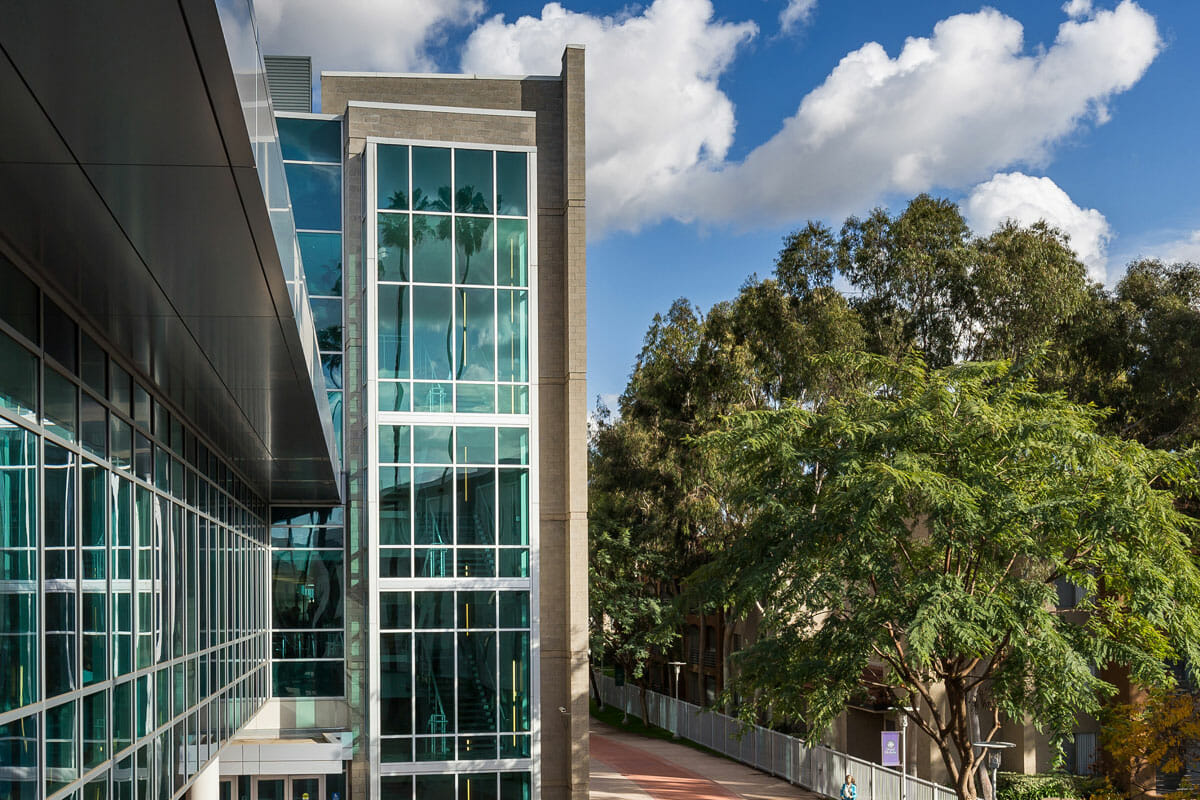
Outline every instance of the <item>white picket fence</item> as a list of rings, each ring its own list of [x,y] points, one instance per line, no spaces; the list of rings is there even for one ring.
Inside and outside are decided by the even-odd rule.
[[[749,726],[729,716],[655,692],[647,692],[647,703],[650,723],[757,769],[782,778],[795,785],[832,798],[838,798],[844,775],[853,775],[858,788],[858,800],[956,800],[953,789],[911,776],[907,777],[907,797],[901,797],[901,772],[822,746],[808,746],[802,740],[757,725]],[[604,704],[623,709],[629,714],[641,718],[639,688],[629,684],[619,688],[610,676],[601,675],[598,681]]]

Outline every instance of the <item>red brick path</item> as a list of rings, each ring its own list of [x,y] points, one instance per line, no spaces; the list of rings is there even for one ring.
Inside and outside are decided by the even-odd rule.
[[[735,800],[739,797],[711,780],[647,752],[624,744],[602,734],[593,729],[590,736],[590,751],[592,757],[618,771],[635,783],[656,800]]]

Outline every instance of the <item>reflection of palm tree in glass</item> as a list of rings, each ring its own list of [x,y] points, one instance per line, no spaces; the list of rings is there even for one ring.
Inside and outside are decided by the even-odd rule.
[[[387,279],[385,275],[385,261],[388,249],[398,251],[399,255],[399,263],[398,276],[390,279],[404,281],[408,280],[407,272],[409,245],[409,227],[407,214],[380,214],[378,266],[378,278]]]
[[[450,196],[450,187],[442,186],[437,188],[437,197],[429,196],[419,187],[413,189],[413,210],[420,211],[434,211],[447,212],[451,211]]]

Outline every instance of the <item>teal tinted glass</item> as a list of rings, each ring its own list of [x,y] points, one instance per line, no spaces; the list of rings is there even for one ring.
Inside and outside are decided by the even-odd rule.
[[[0,771],[0,797],[11,798],[15,800],[33,800],[41,795],[37,784],[38,774],[38,716],[32,715],[0,725],[0,765],[5,765]]]
[[[343,389],[343,369],[342,371],[343,357],[341,354],[327,354],[321,356],[322,370],[327,389]]]
[[[529,391],[527,386],[511,385],[500,385],[497,392],[499,413],[506,414],[529,414]]]
[[[403,378],[409,376],[408,313],[408,287],[390,284],[381,284],[378,288],[378,320],[377,327],[379,360],[378,365],[378,376],[382,378]]]
[[[524,591],[514,592],[500,592],[500,616],[499,627],[504,628],[528,628],[530,624],[529,607],[529,593]]]
[[[314,321],[317,333],[319,347],[321,351],[333,350],[340,351],[342,347],[342,300],[335,299],[310,298]]]
[[[277,117],[276,122],[283,159],[299,161],[340,162],[341,144],[341,125],[339,120],[319,120],[284,117]]]
[[[527,166],[527,155],[522,152],[497,152],[497,213],[510,216],[528,216]]]
[[[495,409],[495,387],[491,384],[473,384],[461,383],[456,386],[455,410],[459,413],[493,413]]]
[[[414,542],[419,545],[442,545],[451,543],[453,539],[451,528],[453,509],[453,469],[446,467],[427,467],[413,469],[414,519]]]
[[[381,463],[396,463],[405,464],[410,462],[410,453],[411,431],[408,425],[390,425],[384,424],[379,426],[379,459]]]
[[[413,383],[412,410],[418,412],[446,413],[453,409],[454,385],[448,382],[440,383],[419,383]]]
[[[81,396],[80,413],[80,442],[85,449],[94,455],[102,458],[106,457],[107,430],[108,426],[107,411],[104,406],[87,392],[82,392]]]
[[[405,210],[409,208],[408,194],[409,190],[408,171],[409,148],[405,146],[381,144],[377,146],[376,157],[377,208]]]
[[[407,635],[383,634],[380,638],[380,709],[381,733],[385,735],[412,734],[412,682],[411,636]],[[381,607],[385,605],[381,597]]]
[[[496,283],[503,286],[528,286],[528,223],[524,220],[500,219],[497,223],[497,266]]]
[[[275,696],[284,697],[342,697],[344,693],[344,662],[340,660],[333,661],[287,660],[272,663],[273,689]]]
[[[411,400],[411,392],[410,385],[406,382],[380,381],[378,385],[378,394],[379,410],[383,412],[401,412],[410,410]]]
[[[408,281],[410,273],[410,259],[411,255],[409,238],[410,216],[406,214],[380,213],[378,217],[378,226],[377,230],[378,242],[377,267],[379,281]]]
[[[451,376],[451,349],[453,341],[450,330],[453,320],[453,290],[449,288],[416,286],[413,290],[413,378],[428,380],[449,380]]]
[[[108,727],[108,692],[104,690],[84,697],[82,702],[83,716],[82,720],[83,730],[83,765],[85,771],[95,768],[109,756]]]
[[[129,374],[114,362],[110,363],[109,399],[116,408],[128,416],[132,416],[132,399],[131,378]]]
[[[457,217],[455,221],[456,231],[455,245],[457,283],[486,285],[494,283],[495,237],[495,227],[492,219],[469,217]]]
[[[9,423],[0,422],[0,584],[6,587],[0,594],[0,674],[0,711],[7,711],[37,700],[38,653],[37,568],[37,436]]]
[[[77,368],[77,325],[63,310],[47,298],[44,304],[44,326],[45,339],[44,346],[45,352],[73,374]]]
[[[499,544],[528,546],[529,487],[528,471],[524,469],[501,469],[499,475]]]
[[[385,467],[380,469],[379,512],[380,524],[379,539],[381,545],[406,545],[410,543],[411,514],[411,469],[406,467],[398,468]]]
[[[40,342],[38,319],[38,290],[35,284],[18,269],[4,256],[0,253],[0,285],[4,285],[4,292],[0,294],[0,319],[12,326],[19,333],[35,344]]]
[[[457,530],[456,543],[463,545],[495,545],[495,516],[496,476],[495,469],[490,467],[471,468],[460,468],[456,471],[457,481]],[[494,575],[493,554],[489,551],[481,551],[469,557],[486,559],[472,575],[481,571]],[[464,551],[460,551],[460,559],[464,557]]]
[[[381,592],[380,597],[380,611],[381,627],[385,629],[410,629],[412,625],[412,606],[410,592]]]
[[[419,629],[451,629],[455,627],[454,616],[454,591],[443,591],[439,592],[414,592],[415,627]]]
[[[48,709],[45,713],[46,761],[45,778],[46,793],[49,794],[65,786],[79,777],[79,763],[76,747],[78,740],[77,726],[78,722],[78,703],[74,701]]]
[[[298,233],[298,238],[308,293],[317,296],[325,295],[342,296],[342,238],[340,234],[332,233]]]
[[[527,549],[513,549],[500,549],[500,577],[508,577],[525,578],[530,576],[529,565],[529,554]]]
[[[412,206],[414,210],[422,210],[446,212],[451,211],[451,165],[450,150],[445,148],[412,147]]]
[[[74,440],[76,428],[77,404],[77,389],[75,385],[55,371],[44,367],[44,378],[43,422],[50,431],[69,441]]]
[[[453,463],[451,445],[453,428],[446,426],[413,426],[413,463],[436,464],[446,464]]]
[[[530,730],[530,668],[529,633],[503,631],[499,634],[500,642],[500,696],[502,705],[513,712],[501,720],[501,731],[523,732]]]
[[[465,464],[490,464],[495,463],[496,450],[495,445],[495,429],[490,427],[457,427],[456,432],[456,463]]]
[[[458,615],[458,628],[466,630],[472,630],[496,627],[496,591],[461,591],[457,593]]]
[[[493,209],[493,175],[492,152],[484,150],[455,149],[455,210],[460,213],[491,214]]]
[[[341,165],[321,165],[284,163],[296,229],[303,230],[339,231],[341,227]]]
[[[492,381],[496,378],[495,360],[496,334],[495,321],[495,292],[490,289],[456,289],[456,299],[456,379],[464,381]]]
[[[414,214],[412,218],[412,278],[415,282],[428,283],[452,283],[452,226],[450,217]]]
[[[505,464],[514,464],[525,465],[529,463],[529,433],[527,428],[499,428],[497,432],[498,436],[498,448],[499,454],[498,463]]]
[[[38,358],[31,353],[6,334],[0,331],[0,407],[14,411],[24,416],[30,416],[37,412],[37,380]]]
[[[528,382],[528,337],[529,333],[528,292],[524,290],[499,290],[497,294],[497,306],[498,322],[497,329],[498,377],[501,381]]]

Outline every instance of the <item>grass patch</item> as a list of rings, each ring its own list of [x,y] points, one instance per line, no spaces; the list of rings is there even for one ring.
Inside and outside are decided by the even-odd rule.
[[[622,722],[625,713],[619,708],[609,705],[605,706],[603,712],[599,709],[593,697],[589,702],[591,717],[612,727],[630,734],[669,741],[686,746],[697,751],[736,762],[724,754],[682,737],[676,739],[669,730],[653,725],[645,725],[637,714],[630,714],[627,723]]]

